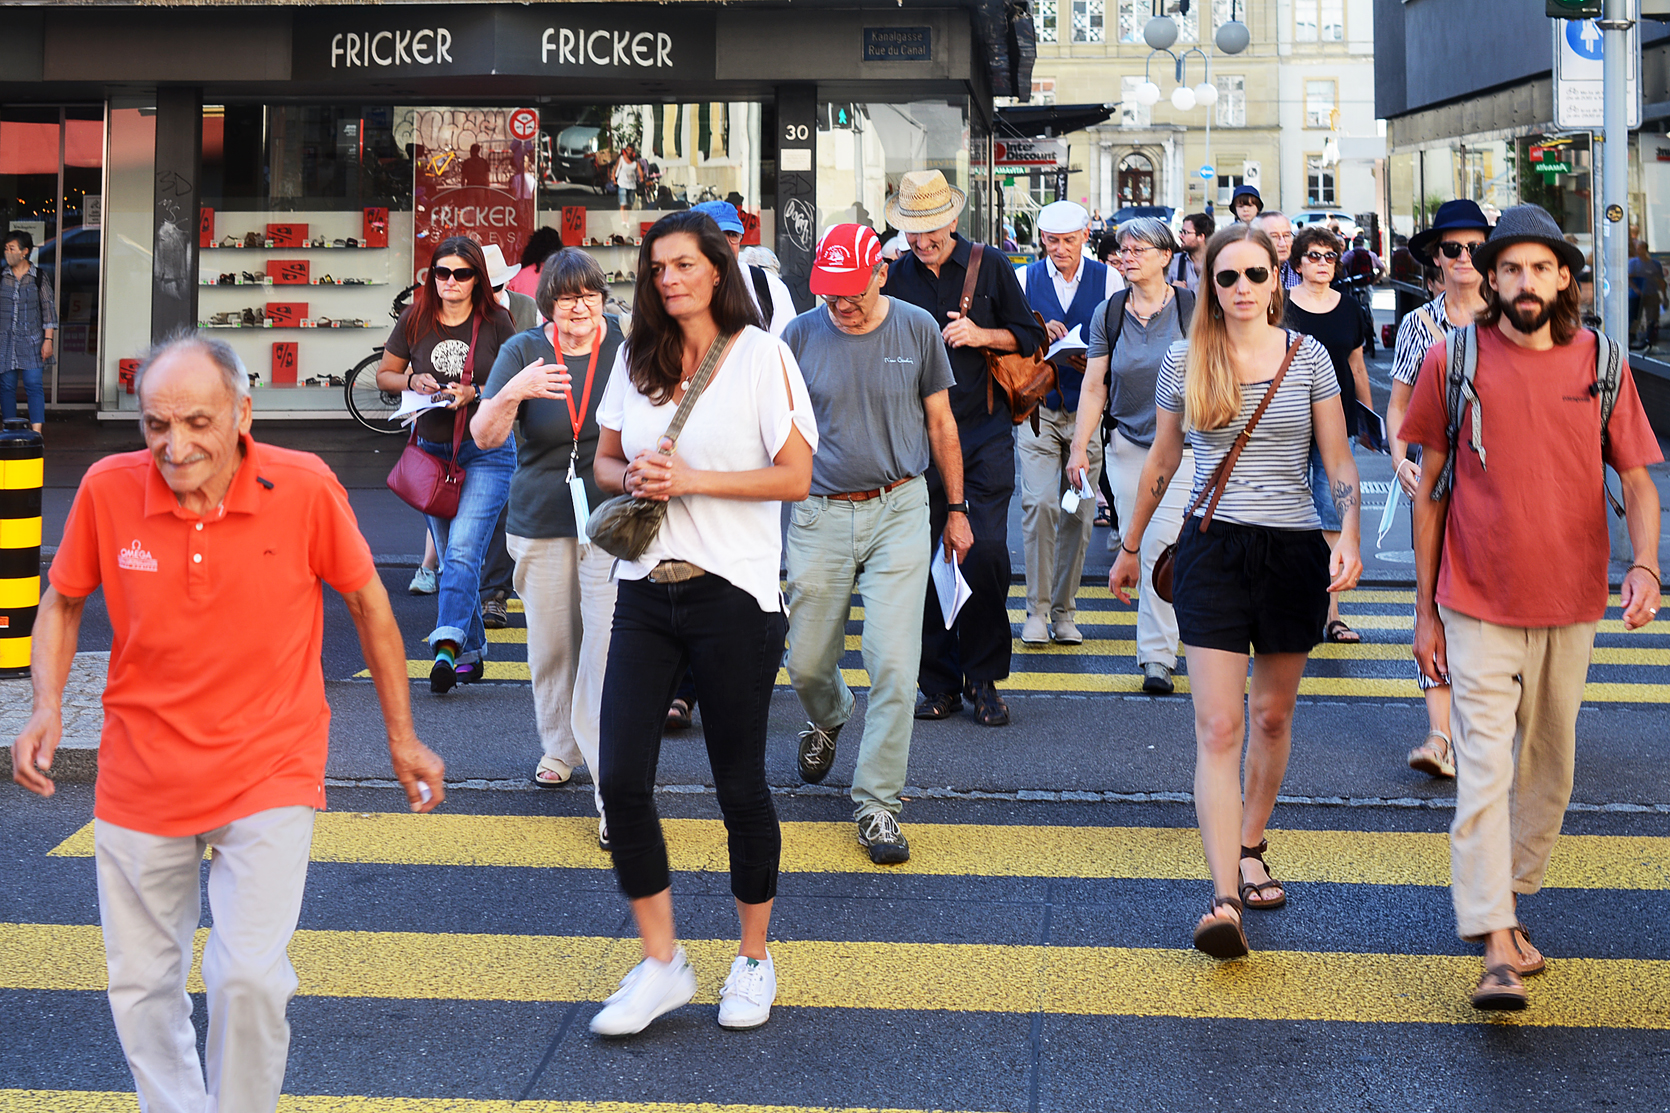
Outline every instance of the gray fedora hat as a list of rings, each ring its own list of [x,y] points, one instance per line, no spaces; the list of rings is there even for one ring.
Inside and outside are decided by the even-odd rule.
[[[1560,228],[1548,212],[1536,204],[1522,204],[1504,210],[1484,246],[1474,253],[1473,266],[1482,273],[1492,268],[1498,254],[1506,247],[1521,243],[1540,243],[1552,249],[1561,263],[1575,275],[1585,266],[1583,254],[1577,246],[1566,241]]]

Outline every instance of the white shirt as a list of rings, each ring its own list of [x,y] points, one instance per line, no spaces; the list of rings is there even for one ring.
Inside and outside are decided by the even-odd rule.
[[[1071,282],[1064,279],[1053,260],[1045,256],[1046,267],[1052,279],[1057,297],[1064,309],[1071,305],[1086,271],[1084,264],[1088,259],[1081,262]],[[1116,268],[1110,265],[1107,269],[1106,289],[1098,298],[1099,302],[1125,287],[1126,283]],[[1026,272],[1029,265],[1016,266],[1017,279],[1024,294],[1026,290]]]
[[[676,449],[691,467],[704,470],[742,471],[768,468],[796,427],[815,452],[819,437],[809,395],[794,356],[781,341],[752,326],[745,328],[692,408]],[[767,614],[782,610],[779,575],[782,543],[780,503],[688,495],[671,499],[660,530],[638,562],[616,564],[620,580],[642,580],[662,560],[686,560],[750,593]],[[625,457],[632,461],[640,452],[655,451],[678,406],[671,400],[657,407],[631,384],[628,362],[629,342],[621,345],[597,413],[598,425],[619,432]]]
[[[754,285],[753,272],[763,274],[772,297],[772,313],[767,330],[773,337],[780,337],[787,324],[797,316],[797,311],[788,288],[779,277],[764,268],[743,263],[743,277],[750,297],[763,316],[764,312]]]

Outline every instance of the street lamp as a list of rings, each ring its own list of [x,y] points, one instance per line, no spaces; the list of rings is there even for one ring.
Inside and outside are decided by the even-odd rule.
[[[1210,109],[1217,100],[1218,92],[1211,79],[1209,54],[1198,46],[1187,49],[1180,55],[1170,50],[1180,36],[1177,24],[1170,16],[1157,14],[1143,26],[1142,36],[1151,51],[1145,64],[1144,80],[1133,89],[1132,98],[1143,107],[1152,107],[1160,101],[1161,91],[1148,72],[1155,55],[1164,53],[1175,63],[1175,87],[1168,99],[1176,110],[1186,112],[1198,107]],[[1218,28],[1212,40],[1220,52],[1230,55],[1239,54],[1250,45],[1250,30],[1238,18],[1240,4],[1238,0],[1230,6],[1232,19]],[[1203,64],[1203,81],[1192,88],[1185,83],[1186,60],[1190,54],[1199,54]],[[1212,113],[1208,112],[1205,128],[1205,166],[1211,166],[1210,150]],[[1187,16],[1192,0],[1175,0],[1174,9]],[[1211,5],[1203,5],[1203,17],[1210,18]]]

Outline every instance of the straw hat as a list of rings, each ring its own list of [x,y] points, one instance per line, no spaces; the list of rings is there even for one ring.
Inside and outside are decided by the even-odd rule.
[[[885,203],[885,216],[888,223],[902,232],[919,233],[935,231],[955,223],[966,202],[965,192],[949,185],[940,170],[906,172],[901,178],[895,195]]]

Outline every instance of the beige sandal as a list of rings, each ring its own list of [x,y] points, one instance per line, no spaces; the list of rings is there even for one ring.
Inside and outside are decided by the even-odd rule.
[[[1431,730],[1421,744],[1409,752],[1407,761],[1410,768],[1437,778],[1453,779],[1456,775],[1453,746],[1448,736],[1437,730]]]

